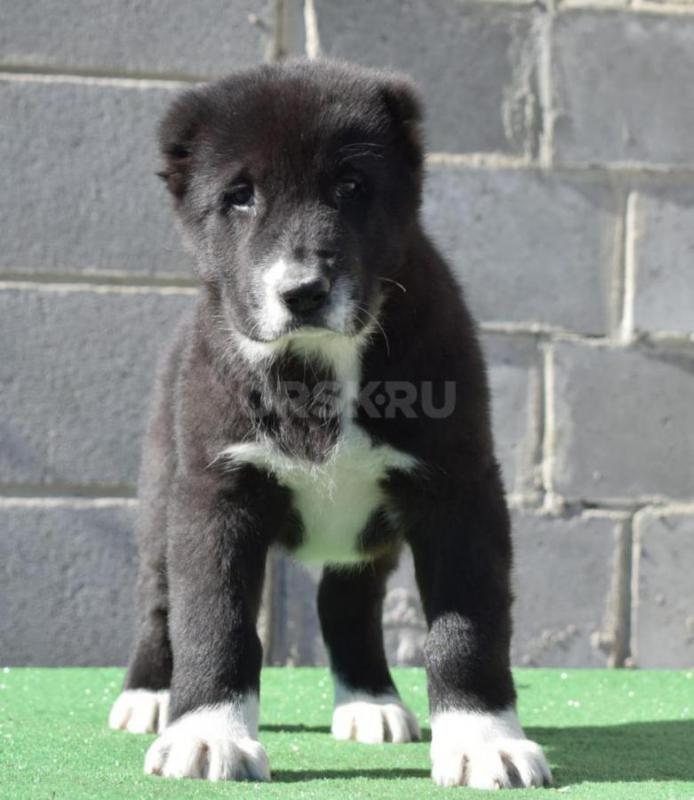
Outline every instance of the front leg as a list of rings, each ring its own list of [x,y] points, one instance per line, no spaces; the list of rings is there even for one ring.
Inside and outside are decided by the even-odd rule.
[[[352,739],[364,743],[409,742],[420,738],[419,726],[412,712],[402,703],[389,672],[384,649],[381,617],[386,578],[395,563],[394,559],[383,558],[351,567],[325,568],[321,579],[318,595],[318,607],[322,632],[329,655],[335,690],[335,705],[331,728],[334,737],[343,740]]]
[[[268,543],[265,533],[267,520],[250,505],[249,492],[233,492],[212,477],[181,481],[172,494],[168,556],[170,610],[169,624],[174,664],[171,687],[169,726],[150,748],[145,759],[145,772],[175,778],[206,778],[212,780],[270,780],[268,757],[258,740],[258,706],[262,651],[256,628]]]
[[[511,549],[508,513],[495,470],[471,488],[448,492],[443,485],[420,512],[411,537],[416,573],[429,628],[425,651],[432,733],[432,778],[441,786],[463,785],[483,789],[541,786],[551,782],[551,774],[541,747],[525,738],[515,710],[515,694],[509,660],[512,597],[510,586]]]

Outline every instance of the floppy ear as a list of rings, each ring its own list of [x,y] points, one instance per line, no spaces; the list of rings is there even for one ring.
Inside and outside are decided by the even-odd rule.
[[[396,134],[399,137],[409,164],[416,172],[421,169],[423,161],[423,150],[421,129],[422,109],[416,88],[408,79],[399,75],[395,75],[386,79],[381,91],[384,102],[390,116],[393,121]]]
[[[164,160],[164,169],[157,174],[165,181],[169,190],[177,200],[181,200],[185,195],[189,185],[194,153],[199,132],[203,125],[206,111],[206,104],[199,89],[191,89],[179,96],[172,104],[160,123],[158,136],[160,149]]]

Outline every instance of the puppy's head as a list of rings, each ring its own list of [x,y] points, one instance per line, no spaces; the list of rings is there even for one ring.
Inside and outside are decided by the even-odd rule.
[[[297,333],[333,332],[353,337],[369,323],[377,308],[383,280],[396,273],[408,233],[416,223],[420,196],[422,157],[418,131],[419,107],[410,85],[400,77],[345,65],[298,62],[257,68],[186,92],[175,101],[160,127],[160,144],[165,160],[165,178],[193,250],[201,279],[216,288],[228,324],[241,335],[260,342],[276,342]]]

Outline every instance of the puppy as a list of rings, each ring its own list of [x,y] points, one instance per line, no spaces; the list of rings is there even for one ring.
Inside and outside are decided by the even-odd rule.
[[[399,697],[386,662],[380,621],[385,582],[404,543],[411,547],[428,628],[425,652],[432,734],[432,777],[439,785],[487,788],[547,785],[551,776],[541,749],[522,734],[509,662],[511,545],[509,519],[491,435],[487,381],[475,329],[450,270],[422,230],[419,215],[422,175],[419,103],[410,84],[400,77],[341,64],[297,62],[256,68],[185,92],[174,102],[159,129],[165,179],[202,283],[194,317],[180,328],[161,369],[145,449],[140,488],[138,629],[123,692],[111,710],[110,726],[135,732],[160,732],[145,758],[145,772],[171,777],[269,780],[269,761],[258,739],[259,689],[262,655],[256,625],[269,546],[279,544],[299,558],[323,565],[317,605],[335,686],[332,735],[364,742],[410,742],[421,735],[415,718]]]

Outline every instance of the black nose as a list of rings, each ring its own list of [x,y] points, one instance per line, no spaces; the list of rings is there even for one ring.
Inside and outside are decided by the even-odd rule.
[[[325,304],[330,291],[330,282],[328,278],[321,276],[321,277],[295,285],[281,292],[282,299],[292,313],[297,314],[304,314],[315,311]]]

